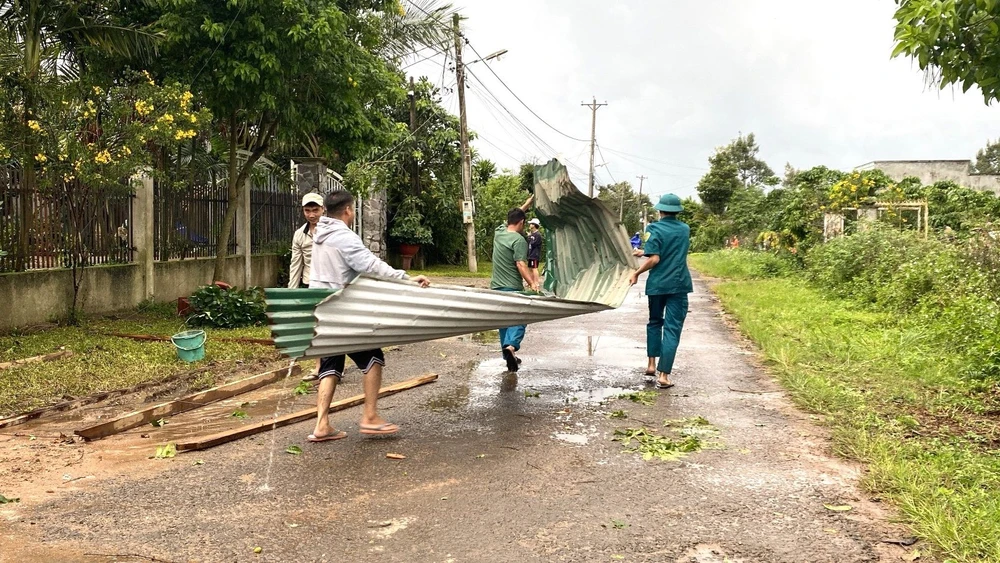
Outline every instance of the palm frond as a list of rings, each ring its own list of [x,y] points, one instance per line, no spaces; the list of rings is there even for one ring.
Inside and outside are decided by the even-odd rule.
[[[393,57],[401,57],[424,47],[429,47],[438,51],[447,51],[454,40],[453,36],[452,17],[457,11],[452,4],[434,0],[407,0],[403,14],[389,13],[385,15],[385,27],[388,40],[386,44],[386,55]]]

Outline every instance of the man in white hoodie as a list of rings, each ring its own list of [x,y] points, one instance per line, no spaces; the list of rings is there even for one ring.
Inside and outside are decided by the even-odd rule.
[[[396,279],[410,279],[425,288],[430,284],[425,276],[408,277],[405,271],[394,269],[368,250],[361,239],[352,229],[355,216],[354,196],[348,191],[336,191],[327,195],[324,201],[326,216],[320,218],[314,236],[309,288],[341,289],[358,275],[364,273]],[[377,398],[382,378],[382,369],[385,364],[384,352],[380,349],[347,354],[363,373],[364,406],[362,418],[359,425],[361,434],[383,435],[396,433],[400,427],[385,420],[377,414]],[[344,355],[324,357],[320,362],[317,404],[318,416],[314,431],[307,439],[312,442],[339,440],[347,434],[330,426],[328,413],[337,384],[343,376],[346,360]]]

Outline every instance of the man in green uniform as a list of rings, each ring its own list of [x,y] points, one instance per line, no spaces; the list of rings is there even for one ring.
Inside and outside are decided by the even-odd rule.
[[[523,291],[525,282],[533,291],[538,291],[539,285],[527,264],[528,245],[523,233],[527,211],[534,197],[530,197],[520,208],[511,209],[508,213],[506,226],[498,228],[495,234],[492,260],[493,266],[490,289],[501,291]],[[517,325],[499,329],[501,350],[509,372],[518,371],[520,361],[516,356],[525,333],[525,325]]]
[[[687,257],[690,240],[690,230],[688,225],[678,220],[676,215],[682,211],[680,198],[672,193],[662,196],[655,207],[660,213],[660,220],[647,226],[648,237],[643,250],[637,250],[635,255],[644,255],[648,258],[631,277],[631,285],[637,283],[640,274],[649,271],[645,289],[649,306],[649,321],[647,325],[647,348],[648,364],[645,374],[649,377],[656,376],[656,388],[666,389],[673,386],[670,377],[683,325],[688,309],[688,294],[693,291],[692,281],[687,265]]]

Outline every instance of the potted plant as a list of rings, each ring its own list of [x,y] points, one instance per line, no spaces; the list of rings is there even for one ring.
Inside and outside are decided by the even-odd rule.
[[[400,243],[399,249],[403,262],[403,269],[409,269],[413,258],[420,249],[420,245],[430,243],[432,239],[432,233],[430,229],[423,225],[423,216],[420,212],[415,198],[407,198],[398,208],[394,218],[390,236]]]

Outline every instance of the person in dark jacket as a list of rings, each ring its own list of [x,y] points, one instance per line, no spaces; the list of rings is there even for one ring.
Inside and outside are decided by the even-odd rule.
[[[688,294],[694,290],[687,264],[687,257],[690,241],[690,229],[688,225],[678,220],[677,215],[683,210],[679,196],[666,193],[655,207],[660,213],[660,220],[650,224],[647,228],[648,238],[643,249],[635,252],[648,257],[630,279],[631,284],[636,284],[640,274],[649,271],[645,290],[649,306],[649,321],[647,325],[647,352],[648,362],[645,376],[656,377],[656,388],[666,389],[674,385],[670,378],[683,326],[688,309]]]
[[[528,266],[532,273],[536,284],[540,284],[539,271],[539,267],[542,245],[542,237],[539,231],[540,222],[538,218],[534,218],[529,221],[529,226],[530,232],[527,237],[528,253],[527,252]]]

